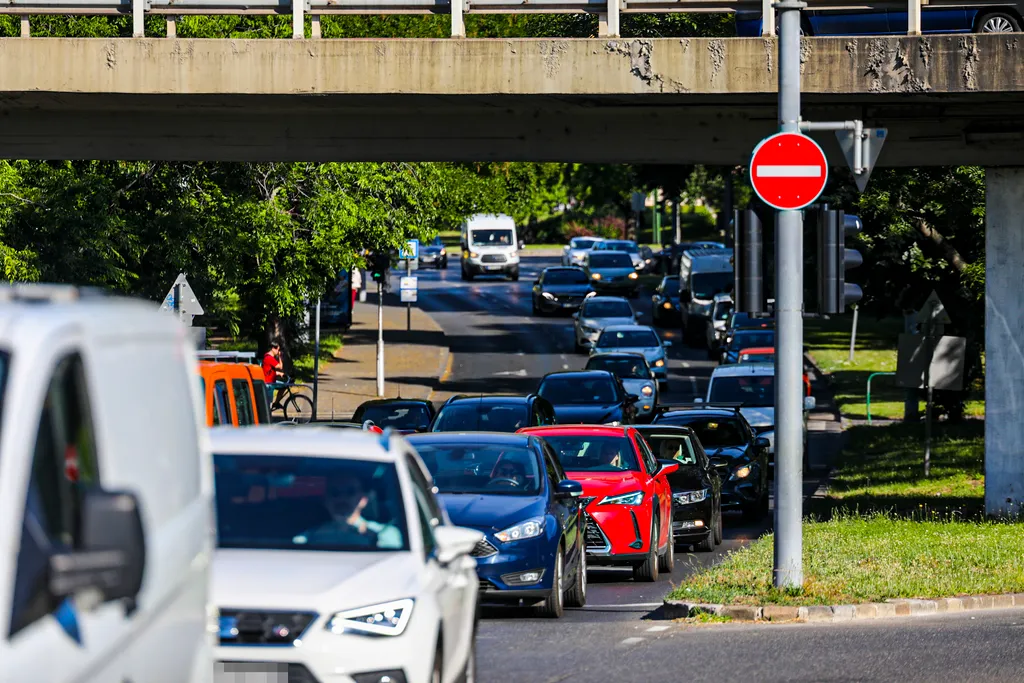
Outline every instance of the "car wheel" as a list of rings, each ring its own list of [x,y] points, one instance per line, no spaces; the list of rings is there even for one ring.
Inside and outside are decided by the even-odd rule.
[[[675,543],[670,530],[670,533],[665,554],[659,557],[659,571],[665,573],[670,574],[674,569],[674,553]]]
[[[714,534],[715,540],[716,545],[721,545],[723,541],[723,524],[722,513],[719,506],[717,517]]]
[[[1003,12],[994,12],[986,14],[977,20],[977,25],[976,32],[981,33],[1007,33],[1018,32],[1021,30],[1017,18],[1010,14]]]
[[[547,618],[559,618],[563,616],[564,610],[564,555],[562,549],[559,548],[556,555],[554,566],[554,571],[551,591],[542,605],[536,608],[538,615]]]
[[[461,271],[461,279],[464,281],[468,281],[472,280],[472,276],[464,269],[466,268],[462,268]]]
[[[657,520],[652,523],[651,544],[646,558],[641,565],[634,566],[633,571],[634,580],[640,581],[651,582],[657,581],[659,577],[659,555],[657,545],[657,540],[659,537],[659,532]]]
[[[581,556],[575,579],[572,586],[566,595],[566,604],[571,607],[580,608],[586,606],[587,592],[587,562],[585,549],[580,549]]]
[[[759,521],[766,515],[768,498],[766,491],[758,500],[743,508],[743,516],[748,521]]]
[[[709,530],[707,536],[698,543],[693,546],[697,552],[712,552],[715,546],[715,534],[714,530]]]

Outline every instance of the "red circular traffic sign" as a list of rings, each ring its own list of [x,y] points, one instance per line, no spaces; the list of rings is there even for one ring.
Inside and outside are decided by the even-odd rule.
[[[768,205],[779,210],[798,210],[810,205],[819,197],[827,182],[828,168],[826,157],[819,145],[813,139],[798,133],[779,133],[763,140],[754,150],[750,165],[751,184],[758,196]]]

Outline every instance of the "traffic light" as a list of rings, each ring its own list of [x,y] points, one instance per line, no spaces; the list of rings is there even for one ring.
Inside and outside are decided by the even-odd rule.
[[[734,210],[734,237],[733,258],[734,280],[733,298],[735,311],[756,315],[762,314],[765,309],[763,259],[762,223],[756,213],[752,209],[738,210]]]
[[[855,303],[862,298],[862,291],[859,286],[845,281],[845,272],[862,264],[864,260],[858,251],[845,248],[846,234],[858,233],[863,229],[859,217],[845,214],[842,210],[830,210],[826,204],[819,207],[817,213],[816,239],[817,245],[816,255],[818,272],[817,283],[817,314],[836,314],[843,313],[848,305]]]
[[[390,254],[383,252],[375,252],[372,257],[371,262],[371,274],[372,278],[375,282],[384,283],[387,279],[391,264]]]

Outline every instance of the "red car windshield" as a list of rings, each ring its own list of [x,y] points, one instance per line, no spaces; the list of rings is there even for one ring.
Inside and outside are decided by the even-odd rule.
[[[638,460],[633,446],[630,440],[623,436],[564,435],[556,436],[544,435],[544,439],[557,452],[562,468],[568,472],[601,472],[640,471]]]

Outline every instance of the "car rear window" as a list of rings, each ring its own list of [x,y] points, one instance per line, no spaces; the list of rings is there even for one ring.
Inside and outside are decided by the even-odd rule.
[[[413,430],[426,429],[430,424],[431,416],[426,406],[421,404],[380,404],[361,407],[353,417],[353,422],[360,423],[370,419],[375,425],[400,430]]]

